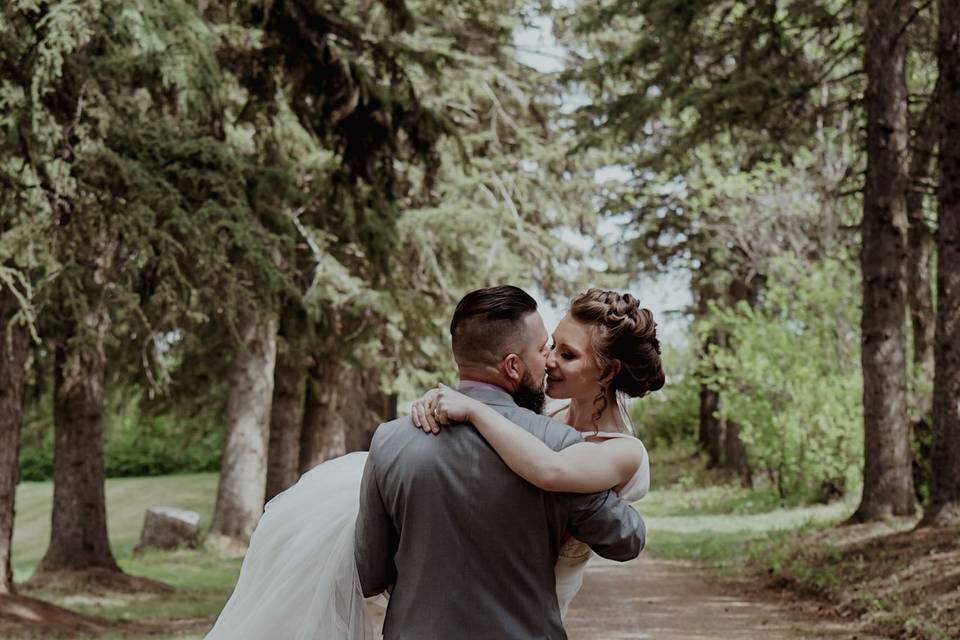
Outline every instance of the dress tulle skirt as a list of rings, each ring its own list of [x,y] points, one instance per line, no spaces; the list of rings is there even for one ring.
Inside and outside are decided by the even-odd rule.
[[[360,586],[354,559],[354,530],[359,504],[360,484],[367,453],[357,452],[323,463],[303,475],[298,482],[268,503],[253,535],[234,591],[206,640],[268,639],[299,640],[373,640],[374,634]]]

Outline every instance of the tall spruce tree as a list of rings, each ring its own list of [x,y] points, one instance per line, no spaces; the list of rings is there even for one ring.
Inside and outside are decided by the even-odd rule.
[[[939,4],[940,20],[938,47],[940,93],[937,101],[939,113],[940,184],[938,208],[937,268],[937,321],[936,325],[932,465],[930,500],[924,516],[924,523],[935,525],[960,525],[960,347],[960,222],[960,5],[949,0],[941,0]]]
[[[25,35],[27,17],[19,7],[6,5],[0,11],[0,100],[5,106],[0,122],[0,595],[13,593],[12,548],[16,490],[19,478],[19,455],[24,404],[23,397],[29,342],[36,339],[36,298],[57,268],[53,255],[51,225],[57,204],[57,194],[40,186],[51,184],[46,151],[57,138],[56,127],[50,127],[49,105],[35,99],[35,95],[42,96],[59,77],[52,56],[32,57],[33,34]]]
[[[233,160],[231,147],[225,144],[216,102],[220,97],[211,30],[205,29],[195,7],[187,3],[142,3],[132,12],[121,2],[63,3],[15,6],[19,35],[25,45],[48,53],[30,58],[40,69],[52,64],[55,72],[46,71],[50,86],[30,93],[44,111],[34,109],[33,130],[56,142],[34,148],[41,190],[52,202],[53,253],[61,267],[43,293],[45,312],[38,324],[54,355],[55,504],[50,544],[33,580],[55,579],[59,571],[107,570],[120,575],[107,538],[104,492],[103,444],[104,394],[109,353],[146,365],[149,371],[156,363],[149,355],[158,336],[177,328],[176,319],[196,310],[191,305],[200,292],[211,299],[227,297],[244,287],[234,266],[269,243],[251,233],[249,195],[259,175],[254,166]],[[163,56],[175,39],[178,56]]]
[[[14,592],[12,568],[12,545],[16,490],[19,479],[19,466],[20,436],[22,420],[25,365],[30,337],[25,323],[17,318],[21,311],[20,301],[11,293],[9,284],[2,282],[0,293],[0,595],[6,595]]]
[[[904,0],[873,0],[868,4],[865,34],[867,161],[862,228],[861,270],[863,275],[862,358],[864,381],[865,464],[863,497],[853,519],[864,520],[913,515],[916,502],[913,488],[907,406],[905,317],[908,225],[906,200],[908,176],[907,158],[908,134],[906,69],[907,50],[904,32],[910,11],[910,3]]]

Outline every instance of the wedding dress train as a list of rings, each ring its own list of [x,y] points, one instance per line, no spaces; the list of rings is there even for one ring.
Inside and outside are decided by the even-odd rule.
[[[297,483],[269,501],[253,535],[234,591],[206,640],[230,640],[276,638],[286,640],[373,640],[374,634],[360,586],[354,559],[354,532],[359,505],[360,485],[367,452],[356,452],[325,462],[305,473]]]

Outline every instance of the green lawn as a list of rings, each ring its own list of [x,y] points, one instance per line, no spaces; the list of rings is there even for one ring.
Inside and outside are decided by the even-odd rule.
[[[217,473],[199,473],[147,478],[133,478],[111,479],[106,482],[106,496],[108,515],[108,529],[113,549],[119,560],[127,556],[138,540],[146,509],[158,506],[171,506],[198,512],[201,517],[201,528],[205,528],[209,523],[215,501],[217,481]],[[14,571],[17,580],[22,580],[29,576],[45,551],[49,538],[53,487],[51,482],[24,482],[18,487],[13,548]]]
[[[652,489],[649,495],[635,505],[644,518],[648,528],[648,552],[660,558],[713,561],[720,568],[743,567],[743,559],[754,556],[762,549],[782,545],[791,538],[811,529],[826,527],[841,521],[853,511],[856,502],[850,500],[815,506],[792,506],[781,504],[778,496],[769,488],[746,489],[723,474],[706,470],[691,446],[670,451],[652,452]]]
[[[185,550],[173,552],[151,552],[135,557],[130,553],[140,535],[145,509],[156,506],[170,506],[199,512],[203,530],[209,525],[216,494],[217,473],[201,473],[148,478],[108,479],[106,489],[109,533],[113,550],[121,567],[128,573],[161,581],[178,588],[175,594],[115,594],[108,597],[61,593],[47,590],[30,590],[28,594],[80,612],[117,620],[144,619],[179,621],[176,628],[186,627],[183,632],[169,636],[180,638],[201,638],[230,594],[239,572],[241,560],[220,558],[203,550]],[[52,495],[52,482],[26,482],[18,488],[13,555],[15,579],[20,582],[28,578],[43,555],[49,538]]]

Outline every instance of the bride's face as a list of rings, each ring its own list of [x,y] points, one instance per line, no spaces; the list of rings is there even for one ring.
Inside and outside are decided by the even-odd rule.
[[[596,365],[596,359],[592,348],[588,326],[574,319],[568,314],[559,323],[553,335],[553,343],[546,362],[547,382],[546,392],[549,397],[557,399],[578,398],[594,398],[599,393],[601,386],[599,381],[600,373]]]

